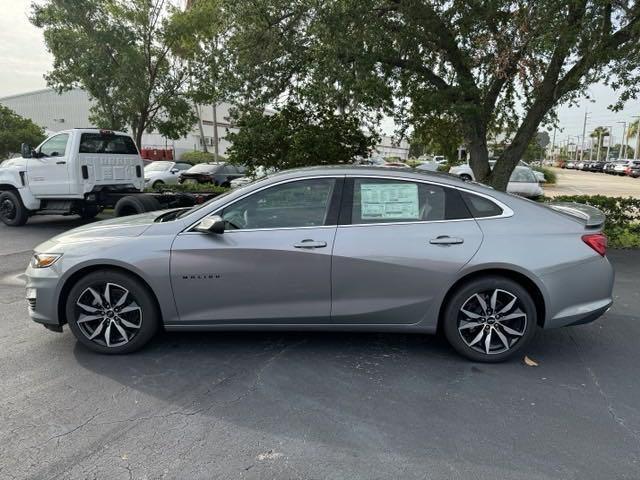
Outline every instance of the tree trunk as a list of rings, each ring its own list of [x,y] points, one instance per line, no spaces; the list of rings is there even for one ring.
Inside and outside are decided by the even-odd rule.
[[[490,173],[490,169],[488,161],[488,150],[486,138],[486,129],[477,118],[473,118],[471,123],[465,130],[465,137],[468,144],[470,158],[469,163],[474,175],[476,181],[481,182],[485,182],[489,177]]]

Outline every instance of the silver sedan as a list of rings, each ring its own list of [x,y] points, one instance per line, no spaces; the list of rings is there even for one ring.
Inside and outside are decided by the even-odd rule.
[[[192,209],[161,211],[95,223],[64,233],[38,246],[26,273],[30,317],[51,330],[60,331],[66,323],[81,344],[100,353],[127,353],[144,346],[161,327],[167,330],[231,330],[235,329],[346,330],[433,333],[441,329],[455,350],[474,361],[501,361],[522,351],[538,328],[554,328],[590,322],[602,315],[612,304],[613,270],[605,255],[606,237],[600,232],[605,219],[599,210],[576,204],[542,205],[445,175],[376,167],[323,167],[282,172],[233,191]]]

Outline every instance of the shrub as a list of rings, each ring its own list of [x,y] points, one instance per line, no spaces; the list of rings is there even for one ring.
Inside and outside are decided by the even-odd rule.
[[[550,199],[546,199],[546,201],[562,202],[575,202],[590,205],[599,209],[605,214],[606,218],[604,233],[608,236],[610,246],[614,248],[640,248],[640,199],[629,197],[609,197],[601,195],[581,195],[577,196],[561,196]]]
[[[557,182],[557,177],[556,173],[552,170],[548,168],[544,167],[531,167],[535,170],[543,173],[547,184],[556,184]]]
[[[190,151],[182,154],[179,160],[194,164],[201,163],[208,163],[215,162],[215,157],[214,153],[209,152],[197,151]],[[218,161],[227,161],[223,156],[218,155]]]

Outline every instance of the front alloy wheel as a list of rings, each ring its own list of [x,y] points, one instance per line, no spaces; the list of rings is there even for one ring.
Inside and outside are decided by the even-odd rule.
[[[149,341],[155,333],[160,322],[160,316],[156,300],[149,288],[139,279],[125,272],[112,270],[100,270],[88,274],[78,280],[68,293],[66,305],[66,317],[70,328],[79,342],[94,351],[110,354],[127,353],[137,350]]]
[[[108,283],[94,287],[88,287],[81,294],[76,303],[76,322],[83,334],[90,340],[102,346],[111,347],[118,347],[126,344],[136,336],[142,326],[143,318],[142,310],[131,293],[123,286],[113,283]]]

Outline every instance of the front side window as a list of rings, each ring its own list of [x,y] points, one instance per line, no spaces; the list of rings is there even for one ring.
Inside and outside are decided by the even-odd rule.
[[[69,136],[68,134],[61,134],[53,137],[46,141],[40,148],[40,152],[43,156],[48,157],[61,157],[65,156],[67,143]]]
[[[366,178],[368,179],[354,179],[353,200],[351,206],[351,224],[359,224],[424,221],[435,221],[470,218],[470,215],[456,190],[426,183],[400,180]]]
[[[296,181],[274,186],[258,192],[236,202],[224,209],[221,214],[229,229],[291,228],[321,226],[325,225],[335,183],[335,179],[328,178],[324,179],[313,179]]]
[[[155,161],[144,167],[146,172],[163,172],[168,170],[172,166],[172,162],[164,161]]]

